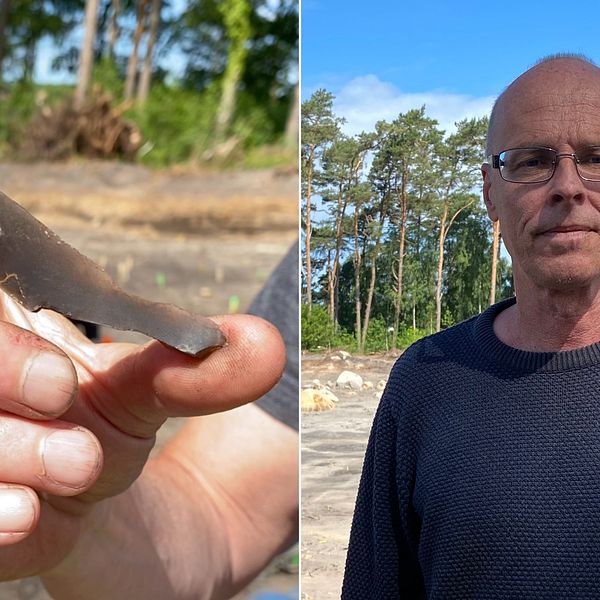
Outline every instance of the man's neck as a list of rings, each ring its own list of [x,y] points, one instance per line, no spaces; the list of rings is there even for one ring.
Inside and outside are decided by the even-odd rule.
[[[528,283],[519,286],[515,280],[515,287],[517,291],[517,303],[500,313],[494,322],[494,331],[498,338],[511,347],[529,351],[548,352],[570,350],[587,346],[600,340],[600,285],[566,290],[547,290]]]

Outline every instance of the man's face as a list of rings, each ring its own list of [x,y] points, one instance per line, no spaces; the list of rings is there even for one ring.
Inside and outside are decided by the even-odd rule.
[[[588,182],[579,178],[574,160],[567,157],[559,159],[552,180],[534,184],[510,183],[502,180],[497,169],[484,165],[484,199],[491,219],[499,219],[504,242],[513,260],[513,270],[517,286],[524,276],[535,285],[548,289],[564,289],[595,284],[600,286],[600,182]],[[494,155],[509,148],[539,146],[550,147],[562,153],[574,153],[588,145],[600,145],[600,75],[590,67],[566,59],[541,66],[525,75],[508,90],[499,110],[491,144]]]

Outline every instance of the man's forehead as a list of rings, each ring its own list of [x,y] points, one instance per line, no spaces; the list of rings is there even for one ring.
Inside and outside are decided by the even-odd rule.
[[[588,62],[574,58],[555,58],[543,62],[526,71],[512,82],[504,92],[508,96],[513,91],[522,92],[529,89],[535,89],[540,86],[548,91],[572,88],[584,89],[588,86],[597,86],[600,81],[600,68]]]
[[[590,138],[589,143],[598,143],[600,136],[600,70],[590,65],[590,69],[568,69],[566,63],[561,69],[549,68],[529,71],[512,83],[499,100],[496,111],[492,140],[494,146],[503,145],[509,140],[513,146],[523,143],[530,144],[551,145],[559,142],[580,144],[588,142],[584,138]]]

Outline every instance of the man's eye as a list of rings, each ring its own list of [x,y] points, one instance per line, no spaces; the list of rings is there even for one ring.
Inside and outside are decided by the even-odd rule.
[[[600,165],[600,152],[596,153],[594,153],[584,157],[580,162],[585,163],[596,165]]]
[[[536,169],[545,167],[550,164],[546,158],[541,156],[526,156],[522,157],[519,157],[515,160],[513,168],[518,169]]]
[[[522,161],[520,166],[527,167],[537,167],[541,165],[543,161],[539,158],[532,158]]]

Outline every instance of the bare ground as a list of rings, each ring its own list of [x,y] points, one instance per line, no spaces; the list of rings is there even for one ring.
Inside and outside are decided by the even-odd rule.
[[[22,164],[0,163],[0,189],[25,207],[73,246],[102,265],[123,288],[151,300],[174,303],[200,314],[224,314],[233,310],[244,311],[277,263],[298,235],[298,181],[295,173],[282,171],[228,172],[221,173],[182,171],[156,172],[134,165],[111,162],[73,162],[64,164]],[[272,566],[240,596],[240,600],[249,597],[251,591],[265,590],[287,592],[298,587],[298,577]],[[0,584],[0,600],[45,600],[49,598],[36,577]],[[100,334],[115,341],[145,341],[144,335],[122,332],[103,327]],[[182,420],[170,420],[159,434],[157,449],[179,428]]]
[[[351,523],[364,455],[373,417],[378,405],[380,393],[377,389],[378,382],[386,380],[396,357],[392,355],[354,356],[346,360],[340,360],[330,354],[304,354],[302,358],[302,387],[310,386],[314,380],[330,388],[339,400],[333,410],[321,412],[306,412],[302,414],[302,482],[301,587],[303,600],[327,600],[340,598],[340,594]],[[372,383],[374,388],[355,391],[335,388],[336,377],[344,370],[355,372],[366,382]]]

